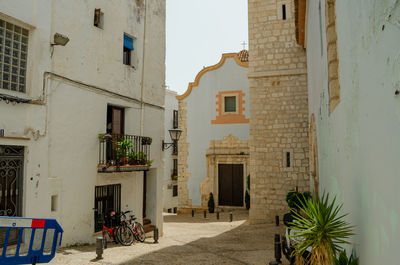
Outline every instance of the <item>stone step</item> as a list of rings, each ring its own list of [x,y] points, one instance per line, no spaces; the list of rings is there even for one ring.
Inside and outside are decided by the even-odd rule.
[[[147,224],[143,226],[145,233],[147,233],[153,231],[155,231],[153,230],[157,227],[155,225]]]

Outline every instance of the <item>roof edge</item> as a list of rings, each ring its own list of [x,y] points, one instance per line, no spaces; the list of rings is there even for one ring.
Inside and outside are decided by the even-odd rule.
[[[203,68],[196,76],[194,82],[190,82],[187,89],[184,94],[176,96],[177,100],[182,100],[189,96],[193,88],[193,87],[198,86],[201,77],[206,73],[217,69],[223,66],[227,58],[234,58],[235,62],[240,66],[243,67],[248,68],[249,66],[248,62],[243,62],[239,59],[238,54],[239,53],[224,53],[221,58],[219,62],[217,64]]]

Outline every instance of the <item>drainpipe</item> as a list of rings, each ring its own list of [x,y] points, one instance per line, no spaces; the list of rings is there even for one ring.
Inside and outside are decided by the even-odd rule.
[[[143,41],[143,55],[142,64],[141,83],[141,94],[140,101],[141,99],[140,105],[141,103],[140,112],[140,136],[143,136],[144,130],[144,84],[145,78],[144,80],[145,74],[145,64],[146,44],[146,35],[147,15],[147,2],[149,1],[145,0],[144,22]]]

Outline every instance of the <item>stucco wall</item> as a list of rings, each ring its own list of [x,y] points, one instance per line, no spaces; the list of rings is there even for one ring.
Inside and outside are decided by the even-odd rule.
[[[201,206],[200,183],[204,181],[207,176],[207,167],[206,152],[210,145],[210,140],[221,140],[230,134],[242,140],[249,140],[249,123],[237,124],[211,124],[211,121],[216,119],[218,114],[216,110],[217,108],[216,95],[222,91],[231,91],[240,90],[245,93],[243,98],[245,102],[244,109],[244,113],[247,119],[249,116],[249,100],[248,89],[247,68],[238,65],[234,58],[227,58],[223,66],[215,70],[210,71],[201,76],[198,86],[193,87],[189,96],[182,100],[186,105],[186,114],[180,112],[180,115],[185,115],[187,124],[187,135],[186,142],[189,143],[188,154],[186,158],[188,175],[187,188],[189,192],[189,198],[192,202],[192,205],[178,205],[181,206]],[[179,156],[182,156],[180,151]]]
[[[37,1],[7,0],[0,3],[0,18],[30,29],[28,53],[27,94],[0,89],[0,93],[31,99],[32,103],[12,105],[0,100],[0,128],[5,129],[5,136],[25,137],[29,140],[0,139],[0,145],[16,145],[25,146],[25,154],[23,184],[23,217],[56,217],[64,229],[63,245],[69,244],[93,242],[94,190],[95,185],[122,184],[121,210],[133,210],[141,221],[142,216],[143,186],[143,172],[106,174],[97,172],[98,154],[98,134],[106,132],[107,104],[125,107],[125,133],[152,137],[151,157],[154,161],[148,176],[147,214],[162,232],[162,195],[163,163],[161,149],[161,140],[164,135],[165,28],[165,0],[147,0],[146,41],[144,43],[145,1],[123,0],[117,5],[108,1]],[[137,38],[135,50],[136,69],[123,64],[122,48],[124,32]],[[104,30],[93,26],[94,8],[101,8],[104,13]],[[68,36],[70,40],[66,46],[50,46],[55,32]],[[51,212],[51,195],[58,195],[57,211]],[[140,104],[141,97],[145,100],[146,104]],[[143,63],[145,73],[141,74]]]
[[[178,206],[178,197],[173,197],[173,185],[178,185],[177,181],[173,181],[171,178],[171,174],[173,170],[173,159],[177,159],[177,155],[172,155],[173,147],[169,147],[171,148],[164,150],[164,172],[163,195],[164,200],[163,205],[164,210],[171,209]],[[164,127],[165,129],[164,134],[164,138],[165,142],[170,143],[172,142],[170,135],[168,130],[173,128],[173,110],[178,110],[178,100],[176,99],[177,93],[171,90],[165,90],[165,114]]]
[[[400,132],[400,97],[395,95],[395,91],[400,88],[400,1],[382,1],[368,0],[366,1],[336,1],[336,17],[338,41],[340,95],[340,102],[330,115],[329,110],[329,95],[328,84],[325,21],[325,1],[320,1],[321,9],[322,37],[320,34],[319,1],[308,1],[307,20],[307,55],[309,90],[309,105],[310,113],[315,115],[319,155],[320,191],[326,191],[338,196],[339,202],[344,202],[343,213],[349,213],[347,219],[355,228],[356,236],[350,241],[355,242],[361,265],[398,264],[398,240],[400,236],[399,223],[400,207],[398,203],[397,188],[400,184],[398,162],[400,143],[398,136]]]

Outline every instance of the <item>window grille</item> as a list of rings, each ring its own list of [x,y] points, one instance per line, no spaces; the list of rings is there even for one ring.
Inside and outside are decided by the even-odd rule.
[[[236,112],[236,97],[234,96],[228,96],[224,98],[225,102],[225,112]]]
[[[0,19],[0,88],[25,93],[26,91],[26,74],[27,64],[28,42],[29,31],[23,28]]]
[[[176,129],[178,128],[178,110],[174,110],[173,113],[173,128]]]

